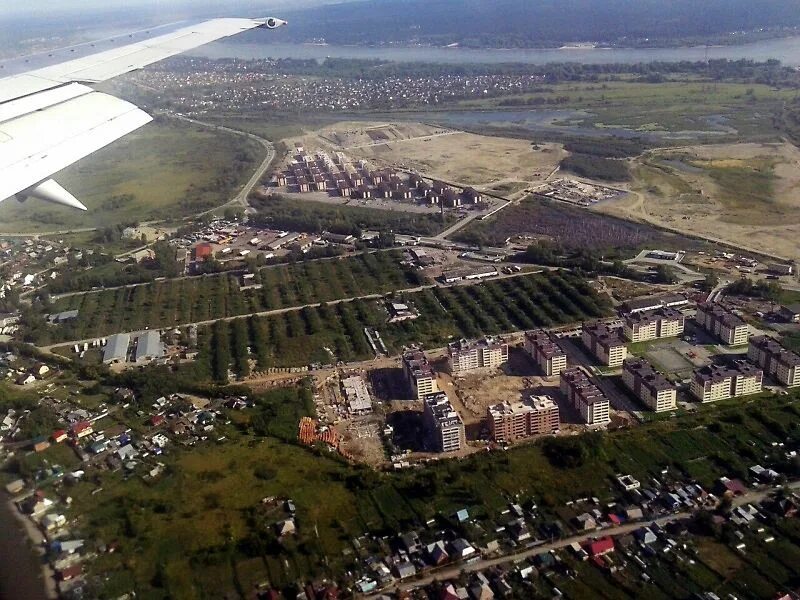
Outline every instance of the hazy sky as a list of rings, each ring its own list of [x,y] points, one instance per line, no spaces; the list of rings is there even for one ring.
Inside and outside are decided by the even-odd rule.
[[[7,1],[0,1],[0,15],[38,15],[51,14],[55,11],[79,13],[90,11],[117,12],[145,8],[158,12],[171,12],[180,11],[195,12],[222,11],[232,13],[243,10],[251,11],[255,10],[268,12],[273,9],[284,9],[289,6],[300,8],[333,1],[331,0],[225,0],[221,1],[217,0],[27,0],[23,2]]]

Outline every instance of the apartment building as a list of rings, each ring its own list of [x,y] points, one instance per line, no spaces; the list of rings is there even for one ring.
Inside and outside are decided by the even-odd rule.
[[[635,358],[630,358],[623,361],[623,382],[649,409],[655,412],[674,410],[676,406],[677,391],[674,385],[667,380],[664,375],[655,370],[650,363],[643,359]]]
[[[681,312],[671,308],[660,308],[653,310],[636,312],[627,314],[624,319],[623,332],[626,338],[632,342],[641,342],[661,338],[679,336],[684,332],[685,318]]]
[[[598,426],[607,425],[610,421],[610,408],[609,401],[596,385],[592,383],[585,371],[577,367],[573,367],[561,372],[560,389],[567,399],[579,413],[582,419],[587,425]]]
[[[520,402],[511,403],[507,402],[488,407],[487,415],[491,438],[498,443],[507,443],[536,436],[556,433],[559,429],[560,423],[559,408],[551,397],[530,395]]]
[[[416,350],[411,350],[403,354],[402,362],[404,374],[410,390],[413,397],[420,400],[426,395],[438,392],[438,387],[434,372],[426,356],[422,351]]]
[[[465,429],[462,419],[452,406],[444,391],[425,395],[423,399],[423,421],[427,444],[432,450],[439,452],[450,452],[457,451],[463,448],[465,444]]]
[[[456,374],[484,368],[495,368],[508,361],[509,345],[496,338],[486,338],[481,340],[470,342],[464,339],[448,344],[448,360],[451,373]]]
[[[623,340],[618,330],[609,328],[605,323],[596,323],[589,325],[584,325],[582,332],[582,341],[584,345],[601,364],[612,367],[621,366],[627,355],[627,349]]]
[[[775,378],[783,385],[793,387],[800,385],[800,355],[785,348],[774,339],[766,336],[758,336],[749,339],[748,359],[760,367],[764,369],[765,373]]]
[[[696,317],[697,323],[707,331],[720,338],[725,344],[737,346],[746,344],[749,337],[749,330],[747,325],[741,318],[719,304],[711,303],[706,303],[698,306]]]
[[[740,360],[729,366],[710,365],[697,370],[693,375],[690,389],[692,394],[701,402],[709,402],[758,393],[762,391],[763,371],[746,361]]]
[[[523,346],[528,355],[533,359],[546,376],[551,376],[558,375],[567,368],[567,358],[566,354],[560,346],[556,338],[543,330],[539,329],[529,331],[525,333]]]

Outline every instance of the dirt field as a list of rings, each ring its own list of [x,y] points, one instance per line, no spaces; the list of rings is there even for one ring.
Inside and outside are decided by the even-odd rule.
[[[521,400],[524,393],[548,394],[554,397],[558,396],[558,377],[548,378],[542,377],[537,369],[520,348],[510,348],[509,363],[502,369],[486,372],[478,372],[452,377],[445,373],[440,373],[438,378],[440,389],[448,393],[455,408],[461,415],[467,427],[484,421],[489,406],[506,401],[514,402]]]
[[[789,144],[729,144],[709,146],[695,146],[650,153],[636,160],[634,166],[635,180],[629,187],[634,193],[625,198],[602,203],[594,209],[620,216],[649,222],[716,240],[726,241],[750,249],[792,259],[800,258],[800,155],[800,150]]]
[[[356,159],[363,158],[378,166],[394,166],[416,171],[429,177],[440,178],[448,182],[515,196],[531,185],[538,184],[550,174],[566,153],[559,144],[541,144],[534,149],[529,141],[476,135],[414,123],[393,124],[344,122],[305,136],[286,140],[290,147],[300,141],[308,150],[321,149],[343,152]]]

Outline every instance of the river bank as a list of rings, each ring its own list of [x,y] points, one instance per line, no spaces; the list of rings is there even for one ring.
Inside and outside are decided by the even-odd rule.
[[[42,543],[44,539],[41,533],[30,520],[20,513],[13,501],[8,495],[4,495],[0,504],[0,600],[51,600],[58,597],[53,571],[45,560]]]
[[[659,48],[585,47],[498,49],[477,49],[461,47],[391,46],[376,47],[304,44],[300,43],[244,43],[235,39],[213,43],[190,51],[186,54],[214,59],[232,58],[245,59],[285,58],[322,60],[326,58],[375,59],[395,61],[452,64],[487,64],[520,63],[530,64],[565,63],[603,64],[618,63],[630,64],[660,61],[664,62],[699,61],[718,59],[763,61],[774,58],[789,66],[800,66],[800,35],[782,38],[767,39],[739,45],[721,46],[690,46]]]

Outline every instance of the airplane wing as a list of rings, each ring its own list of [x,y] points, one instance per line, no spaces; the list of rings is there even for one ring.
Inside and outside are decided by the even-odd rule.
[[[213,41],[255,28],[273,29],[286,23],[277,18],[256,19],[225,18],[207,21],[147,39],[134,39],[134,34],[129,35],[130,43],[71,59],[74,48],[60,53],[67,60],[0,78],[0,201],[13,197],[23,200],[29,196],[85,210],[85,206],[53,180],[50,176],[151,121],[151,117],[134,105],[110,95],[98,92],[87,85],[104,81]]]

